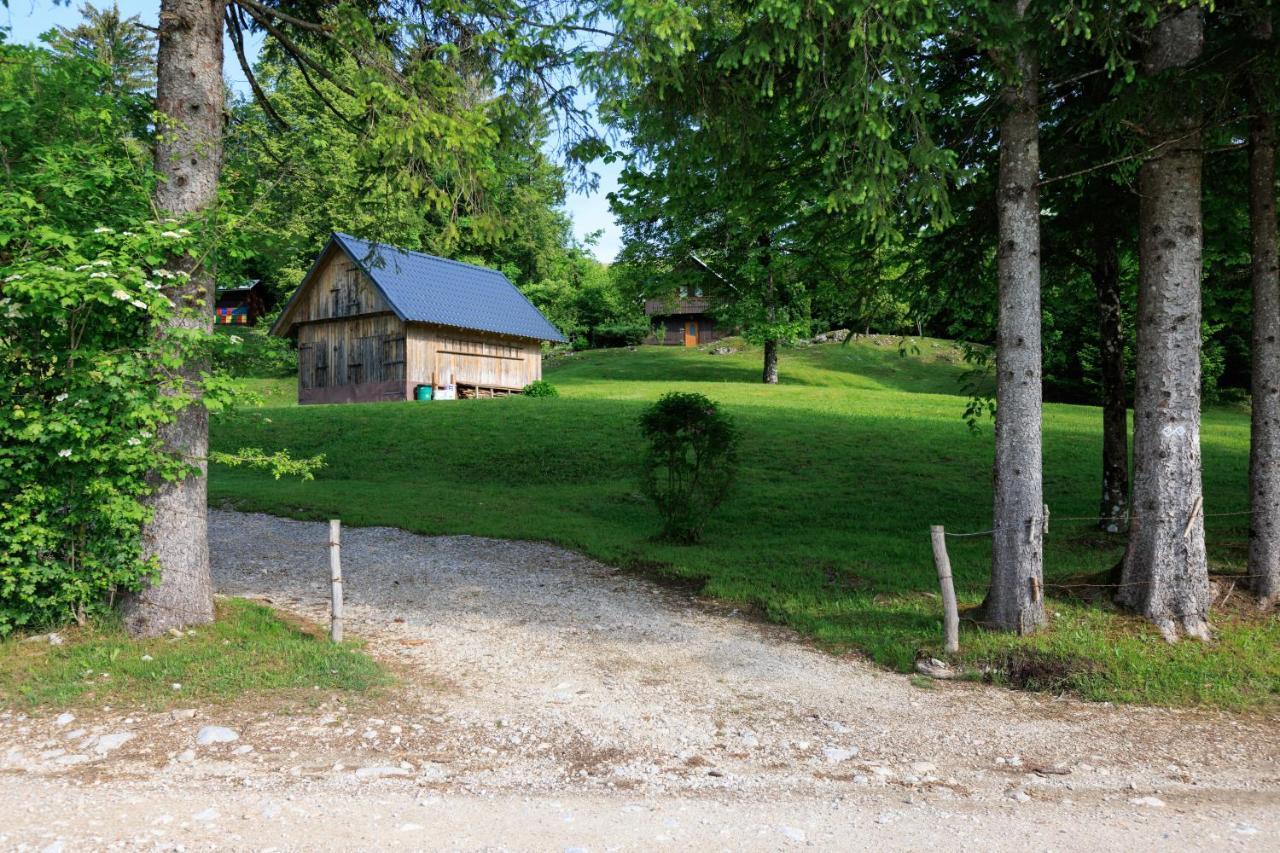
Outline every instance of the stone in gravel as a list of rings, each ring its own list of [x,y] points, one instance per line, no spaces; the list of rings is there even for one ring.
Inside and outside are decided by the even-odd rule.
[[[207,822],[215,820],[219,817],[219,813],[216,808],[210,807],[192,816],[194,821]]]
[[[63,853],[64,849],[64,842],[60,839],[58,839],[41,849],[41,853]]]
[[[402,777],[412,775],[412,771],[403,767],[393,766],[367,766],[359,768],[355,771],[355,776],[359,779],[375,779],[391,777]]]
[[[242,755],[250,753],[254,751],[254,747],[252,745],[244,744],[235,748],[232,753],[236,755]]]
[[[93,747],[98,754],[103,755],[118,748],[135,737],[135,734],[130,732],[118,732],[99,737]]]
[[[239,739],[239,735],[235,730],[220,726],[204,726],[199,731],[196,738],[196,745],[201,746],[206,746],[214,744],[233,742]]]
[[[56,759],[57,764],[63,766],[72,766],[85,763],[91,760],[88,756],[76,754],[67,754]]]
[[[930,762],[918,761],[919,762],[914,762],[910,765],[913,772],[923,775],[932,773],[936,771],[936,765]]]
[[[834,747],[827,747],[823,749],[823,754],[829,763],[837,763],[846,761],[854,757],[859,754],[859,749],[855,747],[840,748]]]
[[[75,721],[75,715],[68,713],[62,713],[54,721],[54,725],[60,727],[64,727]]]
[[[179,721],[193,719],[196,715],[196,709],[179,709],[170,712],[170,718],[175,721]]]
[[[194,761],[196,756],[194,750],[187,749],[177,755],[175,760],[180,763],[190,763]]]
[[[796,843],[804,843],[807,837],[804,831],[797,828],[782,825],[779,829],[783,836]]]
[[[1008,795],[1014,800],[1021,803],[1029,802],[1031,798],[1025,791],[1017,790]]]
[[[1130,803],[1135,805],[1151,807],[1157,808],[1161,808],[1165,806],[1165,802],[1158,798],[1153,796],[1144,796],[1131,799]]]
[[[83,737],[87,734],[87,730],[83,728],[78,728],[66,734],[65,737],[72,740],[78,739]]]
[[[742,745],[747,748],[756,748],[759,744],[759,739],[753,734],[748,732],[743,734],[741,738]]]

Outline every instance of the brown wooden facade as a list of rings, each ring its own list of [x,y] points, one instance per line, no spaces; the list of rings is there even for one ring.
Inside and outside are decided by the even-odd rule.
[[[541,341],[461,328],[402,321],[369,278],[347,254],[331,245],[277,324],[296,336],[298,351],[298,399],[300,403],[366,402],[413,399],[418,386],[456,386],[460,396],[488,396],[516,392],[542,376]]]
[[[710,311],[710,301],[705,297],[691,296],[672,300],[650,299],[644,303],[645,313],[653,319],[654,332],[646,343],[676,346],[695,346],[720,340],[728,335],[717,323]]]

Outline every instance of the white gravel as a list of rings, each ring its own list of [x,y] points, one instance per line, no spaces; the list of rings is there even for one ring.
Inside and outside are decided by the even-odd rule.
[[[75,847],[173,845],[299,848],[395,847],[459,849],[649,849],[662,845],[722,849],[967,847],[989,849],[1118,847],[1164,849],[1280,848],[1280,731],[1273,720],[1204,712],[1115,707],[951,682],[926,691],[853,657],[820,653],[782,629],[762,625],[552,546],[464,537],[420,537],[393,529],[343,529],[348,636],[361,639],[400,676],[400,685],[375,698],[317,694],[316,702],[248,702],[175,714],[122,709],[80,714],[92,737],[125,730],[139,734],[108,755],[84,754],[49,717],[0,712],[0,845],[39,848],[63,838]],[[327,616],[326,525],[215,511],[210,518],[219,592],[256,598],[321,623]],[[202,726],[229,727],[241,740],[185,753]]]

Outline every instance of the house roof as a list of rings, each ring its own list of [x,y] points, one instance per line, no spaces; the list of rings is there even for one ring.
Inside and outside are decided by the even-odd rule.
[[[351,258],[371,280],[401,321],[428,323],[540,340],[564,342],[565,338],[502,273],[491,269],[379,243],[369,242],[335,231],[320,258],[326,255],[330,246],[337,246]],[[303,291],[315,270],[314,266],[293,298]],[[283,321],[290,311],[287,305],[280,317]]]

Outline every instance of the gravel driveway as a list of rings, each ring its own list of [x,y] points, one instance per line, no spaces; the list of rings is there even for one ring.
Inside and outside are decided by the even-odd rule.
[[[1280,849],[1280,731],[1273,720],[1204,712],[1116,707],[966,684],[942,683],[928,691],[851,656],[836,657],[812,649],[788,632],[668,590],[553,546],[465,537],[422,537],[390,528],[343,530],[348,630],[398,673],[403,684],[379,700],[325,698],[310,706],[195,709],[195,715],[101,713],[75,723],[0,714],[0,846],[38,848],[63,840],[68,851],[120,842],[127,848],[232,846],[246,848],[647,849],[918,848],[939,843],[962,849]],[[327,615],[326,526],[259,515],[211,512],[216,584],[220,593],[258,598],[319,622]],[[66,726],[81,727],[83,739],[126,732],[138,735],[83,762],[65,762]],[[195,732],[213,723],[237,734],[234,742],[195,747]]]

